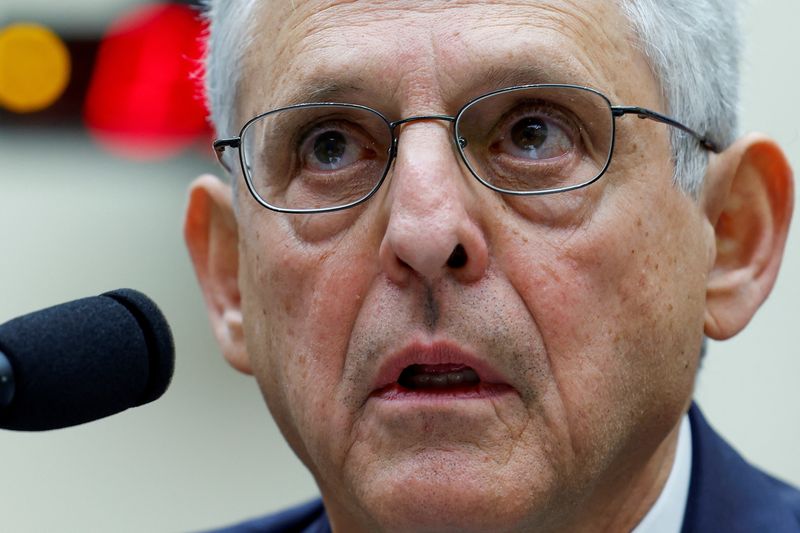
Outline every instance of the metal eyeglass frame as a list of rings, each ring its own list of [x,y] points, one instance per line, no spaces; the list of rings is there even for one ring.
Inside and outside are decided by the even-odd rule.
[[[520,196],[533,196],[560,193],[585,187],[600,179],[608,169],[613,155],[616,133],[616,118],[631,114],[641,119],[648,119],[674,127],[694,137],[701,147],[714,153],[721,153],[721,148],[707,137],[672,118],[657,112],[637,106],[618,106],[611,103],[607,96],[593,88],[571,84],[533,84],[508,87],[487,93],[470,100],[454,115],[419,115],[391,121],[378,111],[366,106],[355,104],[330,102],[302,103],[276,109],[257,115],[244,124],[237,137],[218,139],[213,142],[213,148],[221,164],[227,171],[232,173],[232,169],[222,160],[226,148],[236,148],[239,152],[239,160],[248,190],[257,202],[267,209],[282,213],[305,214],[332,212],[347,209],[358,205],[370,199],[381,186],[389,172],[397,153],[398,135],[396,130],[399,126],[412,122],[426,120],[442,120],[453,123],[453,139],[462,161],[474,177],[487,187],[499,193]],[[607,103],[612,117],[611,126],[611,137],[608,156],[605,165],[594,178],[582,183],[556,188],[531,191],[519,191],[503,189],[484,180],[475,170],[464,153],[466,140],[458,136],[459,122],[464,112],[477,103],[487,98],[509,92],[535,88],[554,89],[562,88],[584,90],[599,96]],[[392,140],[389,148],[387,161],[382,175],[371,190],[363,197],[343,205],[321,208],[295,209],[275,206],[264,200],[256,190],[249,172],[242,147],[242,138],[250,125],[266,116],[291,109],[333,107],[358,109],[370,112],[383,120],[388,127]]]

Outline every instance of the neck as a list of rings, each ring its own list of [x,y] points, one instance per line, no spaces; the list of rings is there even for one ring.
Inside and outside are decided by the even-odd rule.
[[[580,513],[581,521],[566,529],[577,532],[618,531],[632,531],[654,505],[661,493],[668,479],[675,459],[682,416],[680,416],[666,437],[657,446],[654,453],[633,467],[611,469],[615,474],[610,481],[597,488],[594,493],[597,497],[584,507],[585,512]],[[623,454],[622,462],[630,461],[631,455]]]

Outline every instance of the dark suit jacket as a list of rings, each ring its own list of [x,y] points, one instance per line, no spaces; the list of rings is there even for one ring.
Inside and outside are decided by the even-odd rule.
[[[762,532],[779,533],[800,532],[800,491],[766,474],[750,465],[735,451],[709,426],[697,407],[693,405],[689,412],[692,432],[692,467],[690,487],[682,533],[720,532],[733,533],[745,533]]]
[[[800,491],[766,474],[750,465],[711,429],[697,407],[693,405],[689,412],[692,434],[692,466],[690,486],[682,533],[800,533]],[[246,522],[217,531],[225,533],[330,533],[330,528],[321,500],[314,501],[276,514]]]

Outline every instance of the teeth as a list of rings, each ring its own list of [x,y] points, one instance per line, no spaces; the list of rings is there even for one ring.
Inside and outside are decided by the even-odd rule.
[[[400,385],[408,389],[437,388],[472,386],[479,384],[480,380],[476,372],[472,369],[468,367],[461,367],[456,369],[440,371],[428,365],[411,365],[402,372],[398,381]]]

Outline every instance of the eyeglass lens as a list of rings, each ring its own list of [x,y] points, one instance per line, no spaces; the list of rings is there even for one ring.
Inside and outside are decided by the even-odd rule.
[[[463,157],[475,176],[491,187],[510,193],[535,193],[579,186],[591,181],[603,172],[610,156],[614,127],[610,104],[603,96],[596,92],[575,87],[538,87],[507,90],[477,99],[464,108],[456,123],[456,134],[461,140]]]
[[[462,109],[455,124],[455,135],[460,141],[459,149],[470,171],[484,183],[500,191],[520,194],[545,192],[584,185],[599,176],[607,166],[613,141],[613,118],[608,100],[597,92],[577,87],[549,87],[545,86],[501,91],[476,99]],[[242,133],[242,158],[251,185],[260,197],[271,206],[286,209],[321,209],[348,205],[369,196],[380,183],[389,165],[393,134],[390,126],[381,115],[368,109],[341,105],[320,104],[281,109],[253,120]]]
[[[288,108],[268,114],[252,122],[244,131],[242,137],[242,154],[253,188],[264,201],[275,207],[287,209],[320,209],[350,204],[368,195],[379,183],[389,162],[392,134],[387,122],[377,113],[362,108],[330,105]]]

